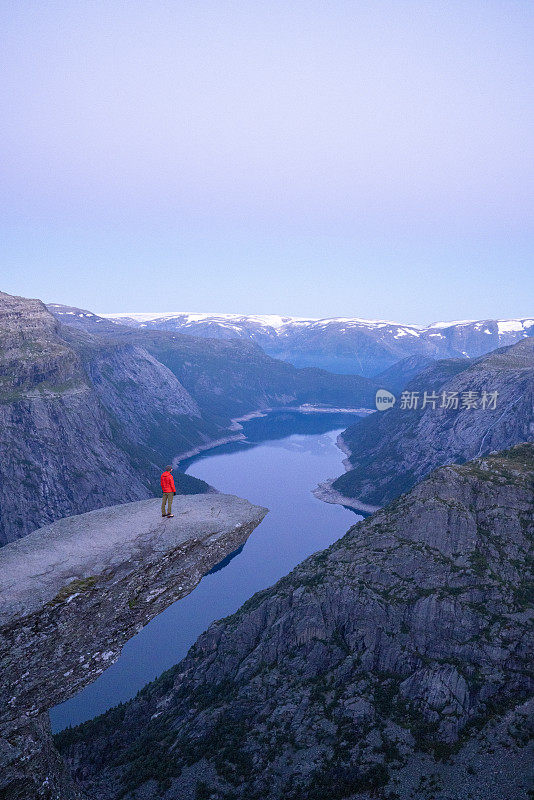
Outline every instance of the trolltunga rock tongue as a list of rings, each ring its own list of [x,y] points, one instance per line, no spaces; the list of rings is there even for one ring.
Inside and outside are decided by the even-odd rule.
[[[66,699],[97,678],[119,655],[124,643],[171,603],[191,592],[206,572],[244,543],[268,511],[234,495],[214,494],[176,496],[173,519],[161,519],[158,499],[153,499],[105,508],[60,520],[0,549],[0,668],[2,675],[0,694],[0,733],[5,734]]]

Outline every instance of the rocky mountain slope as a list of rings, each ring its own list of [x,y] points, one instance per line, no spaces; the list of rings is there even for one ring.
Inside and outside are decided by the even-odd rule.
[[[192,648],[185,660],[144,689],[134,700],[55,739],[88,797],[154,800],[278,800],[369,799],[453,800],[470,797],[488,800],[527,800],[531,752],[529,745],[532,633],[529,599],[532,560],[534,445],[526,444],[472,462],[440,468],[400,499],[355,526],[330,548],[307,559],[273,587],[254,596],[235,615],[213,624]]]
[[[500,347],[510,345],[527,336],[534,336],[534,319],[484,320],[441,322],[426,326],[351,318],[312,319],[269,315],[205,314],[181,313],[162,314],[150,313],[105,315],[94,322],[90,312],[56,305],[50,309],[63,319],[70,317],[70,324],[103,326],[110,321],[150,329],[165,330],[212,338],[250,340],[261,346],[269,355],[286,360],[295,365],[320,367],[335,372],[375,376],[396,362],[411,356],[433,358],[477,357]]]
[[[161,519],[158,498],[98,510],[56,522],[0,549],[0,670],[3,678],[0,688],[0,796],[5,800],[73,800],[80,795],[52,743],[47,711],[93,681],[117,659],[125,642],[158,613],[192,590],[204,574],[239,547],[261,521],[267,510],[234,496],[219,494],[180,496],[180,513],[173,519]]]
[[[534,440],[534,338],[527,338],[516,344],[470,362],[463,359],[437,362],[422,372],[405,387],[409,395],[415,392],[418,408],[402,408],[402,395],[398,397],[394,407],[358,421],[340,436],[340,445],[350,454],[346,464],[348,471],[330,484],[334,494],[325,486],[318,490],[319,496],[369,511],[383,505],[411,487],[437,466],[453,462],[461,462],[520,442]],[[484,409],[483,393],[498,393],[494,409],[489,400]],[[438,400],[423,407],[424,391],[438,395]],[[465,405],[468,392],[475,393],[476,407]],[[452,405],[457,397],[458,407],[443,407],[443,394]]]
[[[157,331],[140,331],[109,323],[75,326],[60,324],[40,301],[0,294],[0,545],[18,538],[37,527],[67,515],[117,503],[146,498],[158,492],[160,467],[177,456],[208,447],[217,440],[240,437],[239,428],[232,420],[256,410],[304,403],[348,407],[371,406],[376,386],[371,380],[357,376],[333,375],[318,369],[299,369],[271,358],[252,342],[211,340]],[[208,491],[207,484],[187,475],[177,474],[179,492]]]
[[[198,407],[169,369],[141,349],[117,350],[113,356],[99,348],[99,356],[88,363],[87,354],[91,349],[90,337],[84,334],[86,348],[76,345],[63,335],[59,324],[40,301],[0,294],[0,545],[18,538],[39,526],[69,514],[87,511],[101,506],[149,497],[157,487],[157,468],[175,453],[167,444],[173,444],[173,429],[200,417]],[[207,491],[208,485],[184,475],[179,482],[181,491]],[[162,431],[162,406],[166,408],[165,426]],[[149,434],[159,428],[159,441]],[[197,431],[196,442],[202,439]]]

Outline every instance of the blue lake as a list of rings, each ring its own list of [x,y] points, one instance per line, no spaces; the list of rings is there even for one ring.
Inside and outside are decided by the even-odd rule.
[[[337,434],[355,421],[355,414],[303,414],[284,412],[273,412],[265,417],[251,420],[243,425],[247,441],[214,448],[180,465],[185,471],[208,482],[222,492],[239,495],[257,504],[267,507],[271,510],[240,551],[204,577],[193,592],[164,611],[126,644],[119,659],[100,678],[77,695],[50,712],[53,731],[85,721],[134,696],[144,685],[181,660],[201,633],[215,620],[235,612],[254,593],[271,585],[309,555],[330,545],[361,517],[345,507],[324,503],[310,493],[318,483],[343,472],[342,460],[344,456],[335,443]]]

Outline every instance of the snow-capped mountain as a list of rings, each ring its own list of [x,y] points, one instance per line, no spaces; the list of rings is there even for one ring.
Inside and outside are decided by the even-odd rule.
[[[344,317],[319,319],[272,315],[241,315],[237,314],[172,312],[165,312],[103,314],[98,316],[114,323],[149,329],[173,331],[196,336],[216,338],[246,338],[259,344],[269,355],[286,360],[298,366],[316,366],[343,373],[358,373],[372,377],[402,359],[416,355],[432,358],[476,357],[502,346],[510,345],[522,338],[534,335],[534,318],[513,319],[461,320],[449,322],[438,322],[425,326],[382,320],[370,320]]]

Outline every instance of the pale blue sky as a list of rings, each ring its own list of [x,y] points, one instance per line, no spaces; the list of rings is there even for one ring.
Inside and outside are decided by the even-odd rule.
[[[189,2],[133,1],[4,2],[0,2],[1,47],[0,132],[2,271],[1,290],[105,311],[178,310],[385,318],[424,323],[438,319],[532,315],[534,231],[533,131],[534,127],[534,3],[509,0],[406,0]]]

